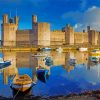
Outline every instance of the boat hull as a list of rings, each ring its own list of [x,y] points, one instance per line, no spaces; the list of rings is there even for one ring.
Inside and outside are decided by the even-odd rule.
[[[39,68],[36,72],[38,80],[40,80],[40,81],[45,83],[49,78],[48,70],[40,69]]]
[[[11,65],[11,62],[9,61],[3,61],[5,62],[0,62],[0,69],[5,68]]]

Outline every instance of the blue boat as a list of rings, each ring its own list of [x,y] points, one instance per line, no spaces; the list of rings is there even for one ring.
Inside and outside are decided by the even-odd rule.
[[[50,57],[46,57],[45,60],[45,65],[49,66],[53,65],[53,59]]]
[[[11,61],[0,61],[0,69],[6,68],[7,67],[11,65]]]
[[[36,73],[37,75],[37,79],[41,81],[42,82],[46,83],[49,78],[49,74],[47,73],[50,72],[46,69],[44,69],[40,68],[42,69],[37,69]]]
[[[51,51],[51,48],[47,47],[39,49],[42,51]]]

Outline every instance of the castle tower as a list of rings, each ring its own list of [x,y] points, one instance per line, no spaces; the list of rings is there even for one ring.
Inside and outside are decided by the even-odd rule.
[[[5,14],[3,16],[3,21],[4,25],[6,23],[8,23],[8,16],[9,15]]]
[[[32,27],[33,29],[35,25],[36,27],[37,23],[37,16],[36,15],[32,15]]]
[[[37,22],[37,16],[36,15],[32,15],[32,28],[34,35],[34,45],[46,46],[50,46],[50,24],[45,22]]]
[[[65,29],[65,41],[67,45],[74,45],[74,30],[71,26],[70,28],[70,25],[68,24]]]
[[[94,30],[90,30],[90,26],[87,26],[88,38],[89,44],[92,45],[97,45],[98,39],[98,32],[97,32]]]
[[[17,18],[15,23],[14,23],[12,18],[8,19],[8,15],[6,14],[4,15],[3,16],[3,23],[1,24],[2,32],[2,38],[3,44],[1,45],[6,46],[16,46],[16,32],[18,28],[18,21]],[[9,23],[8,21],[9,19]],[[16,22],[17,24],[15,24]]]

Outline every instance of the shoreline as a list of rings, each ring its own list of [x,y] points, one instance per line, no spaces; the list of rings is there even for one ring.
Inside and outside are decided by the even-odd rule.
[[[38,96],[34,97],[33,95],[22,97],[21,97],[14,99],[15,100],[100,100],[100,90],[96,90],[94,91],[88,91],[78,94],[72,94],[64,96],[60,96],[46,97],[42,97]],[[1,97],[0,95],[0,100],[13,100],[13,99],[14,98],[9,98]]]
[[[43,48],[45,47],[1,47],[0,50],[2,52],[7,51],[11,52],[12,51],[41,51],[38,49]],[[63,52],[65,52],[69,50],[78,50],[78,48],[82,47],[80,46],[81,47],[73,46],[61,46],[63,50]],[[100,49],[100,47],[92,46],[90,47],[85,47],[88,48],[87,52],[94,49]],[[53,46],[49,47],[53,49],[50,51],[56,51],[57,46],[55,47],[51,47]],[[58,47],[60,47],[59,45]]]

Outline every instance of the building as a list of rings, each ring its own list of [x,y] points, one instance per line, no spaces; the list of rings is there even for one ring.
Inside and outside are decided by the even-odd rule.
[[[88,45],[100,45],[100,32],[99,32],[95,30],[91,30],[89,25],[87,28],[87,31],[83,30],[82,32],[75,32],[74,30],[69,24],[65,26],[62,30],[50,30],[50,24],[46,22],[39,22],[37,21],[37,17],[36,15],[32,15],[32,28],[27,30],[19,30],[18,27],[18,23],[19,25],[18,21],[19,19],[16,15],[13,20],[13,18],[8,18],[8,15],[6,14],[4,15],[3,16],[3,23],[1,24],[2,28],[2,46],[16,46],[20,47],[19,46],[23,47],[24,45],[24,47],[39,46],[54,46],[71,45],[79,45],[83,46]]]

